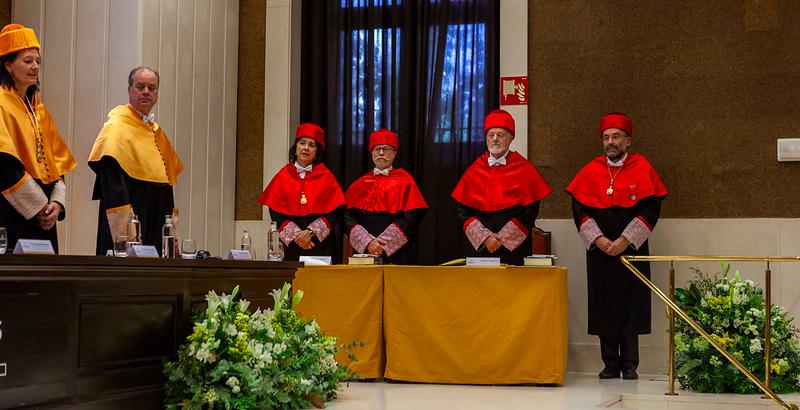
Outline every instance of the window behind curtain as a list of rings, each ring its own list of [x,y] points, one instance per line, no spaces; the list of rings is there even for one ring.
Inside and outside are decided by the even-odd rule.
[[[303,5],[301,121],[317,121],[326,131],[327,151],[324,160],[345,188],[373,166],[366,148],[368,135],[379,128],[389,128],[400,136],[400,150],[394,166],[403,167],[414,175],[430,207],[422,223],[418,241],[427,243],[417,249],[421,263],[437,263],[464,255],[461,243],[452,239],[463,236],[455,216],[455,204],[449,196],[459,177],[470,163],[485,150],[482,126],[484,115],[498,104],[499,0],[332,0],[325,2],[306,0]]]

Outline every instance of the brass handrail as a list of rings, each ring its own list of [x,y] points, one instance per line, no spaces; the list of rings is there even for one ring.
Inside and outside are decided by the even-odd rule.
[[[784,401],[769,387],[771,346],[771,332],[770,328],[771,316],[771,272],[769,262],[800,262],[800,257],[756,256],[651,256],[624,255],[620,257],[623,264],[631,271],[667,305],[670,322],[670,345],[669,390],[667,394],[674,395],[674,319],[671,313],[676,314],[697,332],[752,382],[758,386],[766,396],[774,401],[783,408],[789,410],[798,410],[798,406]],[[763,382],[755,376],[732,355],[714,340],[674,302],[674,268],[672,264],[676,261],[689,261],[696,262],[709,261],[762,262],[766,262],[765,279],[765,344],[764,349],[765,359],[765,381]],[[670,262],[670,297],[666,295],[633,265],[634,261]]]

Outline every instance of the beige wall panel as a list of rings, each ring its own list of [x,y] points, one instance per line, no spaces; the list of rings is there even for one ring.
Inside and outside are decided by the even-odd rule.
[[[72,194],[72,202],[67,225],[71,234],[65,248],[67,254],[95,254],[98,211],[98,201],[91,200],[95,175],[89,168],[86,162],[96,136],[106,117],[107,57],[105,51],[107,46],[108,14],[107,2],[102,0],[78,0],[73,16],[75,23],[73,48],[74,58],[73,97],[71,104],[74,121],[74,139],[70,147],[78,163],[78,167],[71,173],[67,180],[68,191]],[[44,25],[50,26],[49,18]]]
[[[138,21],[131,16],[138,16],[139,6],[136,1],[124,0],[113,0],[108,10],[108,18],[107,47],[108,51],[106,55],[107,63],[107,85],[105,99],[106,112],[113,108],[128,101],[127,90],[127,78],[130,71],[133,67],[139,64],[137,38],[139,30]]]
[[[73,59],[74,19],[54,19],[53,24],[44,26],[43,32],[37,33],[43,46],[42,55],[42,65],[40,71],[40,80],[42,85],[47,85],[40,94],[43,100],[53,117],[59,132],[66,143],[72,150],[79,162],[75,148],[81,148],[86,145],[74,136],[74,124],[70,102],[73,96],[73,89],[74,63]],[[67,212],[68,222],[63,222],[59,228],[59,237],[62,244],[69,243],[74,230],[72,222],[76,212],[82,211],[85,205],[90,205],[85,197],[76,196],[74,190],[67,190]],[[70,16],[74,15],[73,8],[77,6],[75,1],[63,1],[45,3],[44,15],[57,16],[65,15]],[[71,183],[75,176],[75,171],[67,177],[67,181]],[[61,248],[62,253],[70,250],[66,245]]]
[[[183,225],[190,226],[193,237],[197,238],[205,246],[206,244],[206,222],[207,208],[206,199],[208,172],[215,164],[208,163],[208,143],[210,137],[208,133],[209,107],[209,85],[210,9],[210,0],[197,0],[194,5],[195,18],[194,25],[194,48],[192,84],[192,131],[191,152],[193,168],[190,177],[190,211],[189,220]]]
[[[143,32],[158,30],[159,34],[159,43],[155,46],[143,49],[143,55],[150,53],[144,50],[151,48],[158,48],[158,59],[152,63],[160,72],[159,100],[156,110],[159,123],[174,144],[175,143],[176,121],[177,60],[177,30],[178,12],[177,1],[159,1],[161,7],[153,7],[143,10]],[[158,26],[154,25],[158,20]]]
[[[139,50],[141,64],[154,67],[158,65],[161,48],[161,33],[163,26],[161,21],[163,12],[166,7],[161,0],[140,0],[139,5],[138,14],[141,28]],[[143,47],[144,44],[154,45],[156,46]]]
[[[207,170],[206,175],[207,181],[203,199],[207,209],[205,221],[204,243],[208,244],[213,242],[218,243],[222,232],[222,182],[224,165],[223,161],[224,141],[217,138],[224,133],[223,122],[225,114],[223,106],[225,89],[224,88],[225,58],[226,17],[227,8],[226,2],[212,1],[210,5],[210,13],[212,17],[210,23],[208,74],[207,83],[208,91],[207,118],[206,125],[208,137],[206,158]]]
[[[238,85],[239,21],[240,5],[238,0],[227,0],[224,18],[226,22],[224,59],[225,63],[223,92],[224,92],[222,125],[223,124],[225,139],[221,142],[222,154],[222,162],[225,166],[220,174],[222,175],[222,208],[220,217],[223,222],[221,232],[221,249],[232,247],[235,236],[234,213],[235,215],[236,179],[237,117],[238,104],[237,93]]]
[[[195,164],[192,160],[193,102],[193,90],[194,22],[195,13],[193,0],[174,0],[178,2],[177,11],[176,71],[175,86],[175,125],[172,136],[175,148],[184,165],[184,170],[179,179],[175,192],[175,199],[176,205],[181,211],[181,220],[179,228],[179,234],[185,237],[194,233],[187,232],[191,198],[191,178]],[[197,245],[203,248],[202,242]]]

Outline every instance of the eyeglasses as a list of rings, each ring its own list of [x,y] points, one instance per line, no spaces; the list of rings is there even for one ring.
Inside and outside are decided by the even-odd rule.
[[[396,150],[392,147],[382,147],[378,146],[380,147],[376,147],[372,150],[375,152],[381,153],[384,152],[388,152],[390,153],[395,151]]]

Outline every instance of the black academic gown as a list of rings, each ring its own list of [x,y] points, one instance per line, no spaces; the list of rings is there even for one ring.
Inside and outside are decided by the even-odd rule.
[[[341,263],[341,248],[336,238],[337,226],[342,213],[343,205],[326,214],[312,214],[304,216],[292,216],[280,213],[271,209],[269,210],[272,221],[276,221],[278,226],[282,226],[287,219],[293,222],[301,229],[306,229],[312,222],[321,217],[325,217],[331,225],[331,232],[321,243],[315,235],[312,240],[315,245],[311,250],[305,250],[299,247],[295,242],[291,242],[289,246],[285,246],[285,251],[284,260],[298,261],[300,256],[331,256],[334,264]]]
[[[499,257],[502,263],[513,265],[523,265],[524,257],[532,254],[532,235],[530,231],[534,225],[539,212],[540,202],[536,201],[528,205],[518,205],[498,211],[486,212],[457,203],[457,216],[462,227],[468,219],[475,217],[488,229],[495,233],[499,232],[511,219],[515,218],[529,229],[528,235],[522,243],[512,251],[502,246],[492,254],[482,244],[477,252],[467,239],[461,239],[466,241],[467,256],[486,257]]]
[[[35,216],[29,220],[25,220],[7,200],[0,194],[0,226],[5,227],[7,232],[7,253],[12,253],[18,239],[32,239],[49,240],[52,244],[55,253],[59,252],[56,226],[49,230],[42,229]],[[0,191],[6,190],[22,179],[25,174],[25,169],[23,164],[13,156],[0,152]],[[34,179],[42,189],[45,195],[49,198],[56,183],[44,184],[40,180]],[[66,215],[63,206],[57,220],[62,221]]]
[[[113,249],[113,240],[106,215],[106,210],[124,205],[131,204],[133,211],[139,218],[141,225],[143,245],[153,245],[160,254],[162,229],[166,215],[172,215],[174,207],[173,187],[168,184],[156,183],[135,179],[126,174],[115,159],[105,155],[98,162],[89,162],[96,175],[92,199],[100,201],[96,253],[98,255],[105,255],[108,249]]]
[[[594,335],[630,335],[649,334],[651,330],[651,313],[650,290],[630,271],[623,265],[618,256],[613,258],[595,246],[586,253],[588,288],[588,333]],[[581,221],[587,216],[593,218],[605,236],[612,241],[618,238],[633,218],[640,215],[654,228],[658,220],[663,197],[650,197],[639,201],[634,206],[627,208],[615,206],[605,209],[587,207],[573,198],[572,204],[574,220],[579,229]],[[628,246],[623,255],[649,255],[648,241],[644,241],[637,251]],[[645,262],[637,262],[634,264],[649,280],[650,276],[650,264]]]
[[[399,211],[395,213],[383,212],[370,212],[355,208],[349,208],[344,211],[345,232],[349,232],[355,225],[362,225],[371,235],[378,237],[390,224],[395,223],[404,232],[409,239],[403,246],[390,256],[382,255],[384,264],[411,264],[416,263],[416,249],[414,248],[415,238],[418,229],[419,223],[424,215],[427,208],[420,208],[407,211]]]

